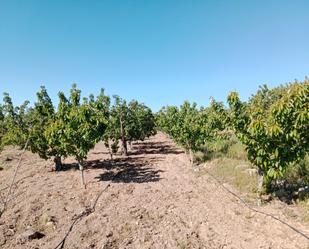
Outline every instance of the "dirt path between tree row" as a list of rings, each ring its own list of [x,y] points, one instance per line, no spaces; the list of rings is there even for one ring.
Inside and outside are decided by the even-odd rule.
[[[186,155],[163,134],[159,134],[139,144],[135,144],[128,158],[118,157],[112,162],[103,144],[99,143],[89,156],[85,173],[88,188],[84,191],[80,185],[80,176],[72,159],[66,159],[67,169],[61,172],[51,172],[52,163],[41,160],[37,156],[27,152],[18,176],[18,185],[14,189],[14,198],[10,201],[8,210],[0,220],[0,248],[6,249],[19,248],[42,248],[53,249],[61,240],[67,231],[74,215],[81,213],[86,207],[92,205],[98,193],[110,183],[110,187],[101,195],[95,212],[87,216],[76,224],[66,241],[64,248],[89,248],[107,249],[126,248],[130,249],[165,248],[269,248],[288,249],[299,248],[304,249],[308,248],[308,241],[287,227],[270,218],[250,211],[234,197],[221,188],[213,179],[206,175],[199,175],[190,167]],[[0,171],[0,189],[6,188],[17,160],[16,149],[3,151],[1,158],[4,170]],[[309,228],[293,219],[283,215],[286,204],[275,202],[258,209],[274,214],[309,235]],[[30,229],[43,232],[46,237],[29,241],[24,237]],[[1,190],[2,200],[6,190]]]

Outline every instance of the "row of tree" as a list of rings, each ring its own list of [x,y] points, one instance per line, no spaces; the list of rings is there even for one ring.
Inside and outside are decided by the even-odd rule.
[[[41,87],[37,95],[37,100],[33,107],[29,107],[29,101],[15,108],[9,94],[4,94],[3,105],[0,105],[0,146],[11,144],[23,146],[28,140],[28,149],[45,159],[54,158],[56,170],[61,170],[61,157],[74,156],[83,171],[83,162],[87,157],[88,152],[99,141],[103,141],[110,152],[111,158],[121,147],[123,155],[127,154],[127,147],[133,140],[142,140],[149,136],[155,134],[155,122],[157,127],[168,134],[189,153],[191,163],[193,163],[193,153],[208,142],[229,134],[233,132],[245,146],[248,153],[248,160],[257,167],[259,175],[259,193],[262,188],[262,184],[281,177],[288,166],[302,159],[309,149],[309,80],[305,78],[304,82],[296,82],[272,89],[262,86],[257,93],[250,98],[248,102],[244,102],[239,99],[238,93],[232,92],[227,98],[229,107],[225,107],[223,104],[212,99],[209,108],[199,107],[194,103],[185,102],[180,107],[172,106],[163,107],[155,116],[149,108],[135,101],[128,103],[118,96],[108,97],[102,89],[97,97],[91,96],[81,99],[81,92],[74,84],[68,98],[60,91],[58,108],[55,109],[45,88]]]
[[[97,97],[92,96],[81,98],[81,92],[74,84],[70,91],[70,96],[67,98],[63,92],[59,92],[58,109],[55,108],[44,86],[40,90],[37,94],[37,99],[33,107],[29,107],[29,101],[15,108],[9,95],[5,92],[3,100],[3,105],[0,105],[0,146],[11,145],[23,146],[28,141],[28,149],[37,154],[44,159],[53,159],[55,163],[55,170],[61,170],[62,166],[61,159],[72,155],[78,161],[80,169],[83,173],[83,163],[87,156],[89,150],[93,148],[97,142],[103,141],[110,150],[111,157],[115,153],[122,147],[122,153],[127,156],[127,144],[135,140],[144,140],[145,138],[155,134],[155,121],[154,116],[150,108],[134,100],[129,103],[117,96],[110,97],[105,94],[103,88]]]
[[[304,82],[296,82],[272,89],[262,86],[257,93],[250,98],[248,102],[242,102],[239,98],[238,93],[232,92],[227,98],[229,106],[228,108],[221,103],[212,100],[209,108],[197,108],[195,103],[191,104],[185,101],[180,107],[172,106],[164,107],[158,112],[156,116],[158,127],[170,135],[176,142],[182,146],[189,152],[191,162],[193,162],[192,152],[196,151],[203,145],[205,146],[206,142],[233,132],[241,142],[245,145],[249,161],[257,167],[259,176],[258,191],[260,194],[263,184],[282,177],[288,166],[304,158],[304,156],[309,150],[309,80],[306,78]]]
[[[228,116],[223,104],[212,99],[210,106],[206,108],[202,107],[198,109],[196,103],[191,104],[186,100],[180,107],[172,106],[163,107],[156,115],[156,122],[159,129],[170,135],[175,142],[183,147],[190,157],[191,164],[193,164],[193,153],[208,141],[221,137],[226,126]]]

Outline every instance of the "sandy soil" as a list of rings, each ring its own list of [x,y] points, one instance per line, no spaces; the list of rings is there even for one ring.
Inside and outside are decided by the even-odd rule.
[[[64,248],[132,248],[136,249],[159,248],[279,248],[308,248],[308,241],[287,227],[270,218],[252,212],[218,185],[213,179],[206,175],[201,176],[190,167],[186,155],[179,149],[163,134],[159,134],[141,143],[135,144],[128,158],[118,156],[116,160],[111,161],[103,145],[99,143],[89,155],[85,175],[87,183],[87,190],[82,189],[80,185],[80,176],[73,159],[66,159],[67,169],[61,172],[52,172],[53,163],[39,159],[36,155],[27,152],[17,178],[18,183],[15,187],[13,197],[9,203],[8,210],[0,219],[0,248],[54,248],[60,242],[67,231],[74,217],[93,204],[98,193],[110,183],[110,187],[100,196],[95,212],[85,217],[73,228],[66,241]],[[2,200],[13,171],[13,167],[17,161],[17,151],[12,148],[1,153],[0,162],[4,169],[0,171],[0,187]],[[292,217],[285,216],[287,205],[279,202],[274,202],[259,209],[276,215],[309,235],[309,228]],[[45,237],[28,241],[25,233],[30,230],[43,232]]]

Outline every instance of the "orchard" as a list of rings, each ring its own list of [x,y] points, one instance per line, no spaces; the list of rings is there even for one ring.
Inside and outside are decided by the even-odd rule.
[[[55,170],[59,171],[63,169],[62,160],[70,156],[75,158],[78,163],[81,174],[81,181],[84,187],[85,185],[83,172],[84,168],[84,162],[87,158],[88,153],[98,142],[103,141],[110,150],[111,157],[118,152],[119,146],[121,144],[123,156],[127,156],[128,152],[127,145],[133,141],[142,140],[156,133],[154,116],[150,108],[133,99],[129,104],[118,96],[113,97],[113,103],[111,103],[111,98],[105,94],[103,88],[96,98],[92,95],[82,98],[80,91],[74,83],[67,98],[63,92],[59,92],[58,97],[58,108],[55,108],[45,87],[41,87],[37,94],[37,99],[33,107],[28,107],[29,103],[27,100],[23,105],[15,107],[8,93],[4,93],[3,105],[0,105],[0,148],[7,145],[13,145],[21,147],[28,141],[27,145],[27,149],[46,160],[51,159],[55,162]]]
[[[215,141],[232,132],[245,147],[248,159],[257,170],[259,177],[257,190],[259,197],[263,187],[271,182],[282,178],[287,168],[303,159],[309,150],[309,82],[306,78],[304,82],[296,82],[270,89],[264,85],[246,102],[241,101],[237,92],[230,93],[227,99],[228,107],[212,98],[208,107],[200,107],[195,103],[184,102],[180,107],[174,106],[166,106],[154,114],[149,107],[134,100],[129,102],[116,95],[111,98],[102,89],[96,97],[92,94],[87,97],[82,97],[81,91],[73,84],[68,97],[61,91],[58,95],[58,108],[54,107],[46,88],[42,86],[38,93],[33,107],[29,106],[29,101],[25,101],[21,106],[14,106],[13,102],[8,93],[4,93],[3,101],[0,107],[0,149],[7,145],[13,145],[21,147],[28,141],[27,149],[37,154],[45,160],[52,159],[55,164],[55,171],[63,170],[62,160],[67,157],[74,157],[78,163],[81,174],[82,182],[85,186],[83,174],[84,163],[87,158],[88,153],[98,142],[102,141],[108,149],[111,159],[120,151],[123,156],[128,156],[128,150],[134,141],[141,141],[155,134],[158,129],[167,134],[186,151],[192,166],[194,162],[194,155],[201,147],[205,147],[209,141]]]

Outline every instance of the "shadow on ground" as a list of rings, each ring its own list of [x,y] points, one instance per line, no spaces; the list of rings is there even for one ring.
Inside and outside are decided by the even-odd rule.
[[[164,172],[161,170],[155,170],[151,165],[153,164],[152,160],[157,162],[160,160],[157,158],[148,158],[140,157],[136,158],[128,157],[127,158],[117,159],[112,161],[108,161],[100,162],[100,164],[96,164],[90,167],[95,168],[103,168],[107,171],[103,173],[96,177],[99,181],[110,181],[120,183],[120,182],[127,183],[133,182],[136,183],[155,182],[161,180],[160,173]]]
[[[161,142],[148,141],[135,143],[132,149],[129,153],[129,157],[122,157],[111,160],[89,160],[84,163],[84,167],[88,170],[95,169],[102,169],[104,172],[94,179],[101,181],[106,181],[128,183],[132,182],[136,183],[153,182],[159,181],[161,179],[160,175],[163,171],[154,169],[156,164],[164,159],[164,157],[159,155],[174,154],[180,154],[184,152],[168,144]],[[63,171],[70,170],[78,170],[78,164],[76,163],[63,165]],[[95,152],[95,154],[105,154],[105,152]]]
[[[152,154],[181,154],[184,152],[179,149],[164,142],[159,142],[147,141],[143,141],[145,142],[137,143],[139,144],[135,143],[133,145],[133,150],[128,153],[131,155]]]

